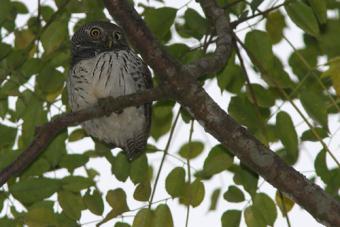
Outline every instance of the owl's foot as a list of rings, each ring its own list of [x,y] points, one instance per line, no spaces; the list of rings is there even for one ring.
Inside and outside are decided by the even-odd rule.
[[[105,116],[109,117],[112,113],[110,112],[111,108],[110,109],[111,101],[111,100],[107,98],[99,98],[98,100],[98,104],[102,110],[106,113]],[[114,111],[113,112],[117,114],[121,114],[123,111],[123,109]]]

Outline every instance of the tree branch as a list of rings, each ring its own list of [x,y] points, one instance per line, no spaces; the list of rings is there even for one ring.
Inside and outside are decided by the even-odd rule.
[[[215,71],[209,66],[198,64],[194,64],[190,67],[183,67],[177,62],[170,58],[168,54],[162,49],[142,20],[132,6],[125,0],[105,0],[106,7],[114,18],[125,31],[132,44],[139,50],[143,57],[155,71],[157,75],[161,75],[162,79],[168,81],[171,85],[171,92],[175,95],[176,101],[183,105],[202,126],[208,132],[229,149],[245,164],[260,175],[270,183],[281,191],[289,195],[299,204],[321,222],[329,226],[340,226],[340,203],[324,192],[320,187],[306,179],[303,175],[287,164],[266,146],[262,144],[244,128],[236,122],[216,104],[210,96],[191,78],[194,73],[200,76],[201,70],[206,70],[210,73]],[[214,18],[215,27],[221,29],[224,25],[219,25],[228,19],[221,19],[222,15],[214,0],[200,0],[202,7],[209,18]],[[216,64],[216,67],[222,67],[226,63],[228,55],[226,53],[230,47],[227,47],[220,56],[224,58]],[[221,33],[226,31],[218,30],[219,38]],[[227,42],[227,38],[225,38],[223,42]],[[224,27],[226,30],[230,27]]]
[[[169,88],[165,86],[160,87],[148,90],[138,93],[115,98],[111,97],[103,99],[104,106],[98,104],[92,107],[80,111],[63,114],[57,117],[48,123],[39,128],[37,135],[28,148],[20,154],[14,162],[0,172],[0,186],[7,182],[10,177],[18,175],[24,170],[39,156],[58,133],[69,126],[77,125],[84,121],[108,115],[114,111],[122,109],[131,106],[140,105],[149,102],[157,100],[170,98]]]
[[[224,10],[218,7],[217,3],[215,1],[207,0],[199,0],[200,3],[208,20],[211,22],[214,27],[217,36],[216,47],[215,51],[212,56],[207,56],[185,66],[193,76],[197,78],[203,75],[215,73],[219,71],[223,68],[230,56],[232,48],[232,37],[231,28],[229,22],[229,18],[225,14]]]
[[[168,78],[175,77],[180,65],[179,63],[175,61],[168,55],[164,49],[156,39],[148,28],[145,23],[134,9],[129,2],[124,0],[114,1],[105,0],[104,2],[109,12],[114,18],[117,23],[121,26],[130,42],[142,55],[144,60],[157,72],[161,72],[163,73],[158,75],[165,80]]]

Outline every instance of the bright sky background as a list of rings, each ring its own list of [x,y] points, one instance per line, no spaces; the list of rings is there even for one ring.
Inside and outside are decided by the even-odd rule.
[[[244,209],[249,202],[245,202],[236,204],[225,201],[222,196],[229,186],[234,184],[232,180],[232,175],[226,171],[214,177],[208,181],[204,181],[206,193],[203,203],[197,208],[191,209],[190,216],[189,226],[220,226],[220,220],[222,213],[228,209]],[[105,194],[108,190],[120,187],[124,188],[128,197],[128,204],[131,209],[138,208],[146,204],[131,199],[135,188],[129,179],[126,183],[118,182],[111,173],[111,165],[103,158],[97,158],[90,161],[87,166],[92,167],[100,171],[100,177],[97,178],[100,190]],[[308,177],[313,175],[314,166],[313,162],[315,157],[321,148],[320,144],[307,142],[301,148],[299,161],[294,167]],[[207,134],[199,124],[195,124],[194,129],[193,140],[202,140],[205,144],[205,152],[198,158],[191,162],[194,169],[200,169],[208,152],[217,142],[214,138]],[[293,209],[289,214],[290,220],[293,227],[303,226],[314,227],[322,226],[311,216],[296,204]],[[185,165],[173,157],[168,156],[165,163],[157,189],[154,201],[160,200],[170,197],[165,191],[164,184],[165,178],[172,169],[177,166],[183,166]],[[173,140],[169,152],[174,155],[178,150],[180,146],[188,141],[189,133],[189,124],[185,124],[181,121],[176,127]],[[206,82],[205,87],[209,93],[224,110],[227,110],[231,95],[225,92],[222,96],[216,82]],[[167,203],[170,207],[172,212],[174,223],[176,227],[185,225],[186,206],[178,205],[177,199],[173,200],[169,199]],[[290,28],[285,30],[285,34],[296,47],[303,46],[301,33],[288,19],[287,22]],[[89,138],[68,145],[69,152],[74,153],[79,153],[93,148],[93,142]],[[186,7],[191,7],[197,9],[202,13],[198,4],[194,1],[165,0],[167,6],[171,6],[178,8],[188,3],[188,5],[180,10],[177,15],[178,17],[185,12]],[[293,49],[284,41],[274,47],[274,51],[282,60],[287,59]],[[222,192],[218,203],[217,210],[213,212],[208,212],[211,194],[214,189],[222,186]],[[82,226],[95,226],[102,218],[94,215],[87,211],[83,211],[81,220]],[[296,128],[299,134],[307,128],[289,104],[285,104],[282,109],[292,114],[295,125],[300,125]],[[276,190],[261,178],[259,180],[259,191],[268,193],[273,199]],[[149,163],[152,163],[154,168],[154,176],[158,168],[163,153],[157,152],[157,154],[148,154]],[[334,152],[340,148],[340,137],[338,133],[329,144],[330,148]],[[331,117],[330,122],[330,131],[332,134],[340,127],[339,118]],[[241,29],[250,26],[246,23],[244,23],[237,28],[237,34],[242,40],[249,29],[243,30]],[[26,0],[25,2],[28,6],[31,12],[37,13],[37,0]],[[274,226],[287,226],[286,220],[282,216],[278,208],[278,218]],[[267,0],[261,6],[262,10],[268,8],[276,2],[276,5],[283,1]],[[251,81],[261,83],[258,76],[249,67],[250,77]],[[156,143],[157,147],[164,148],[166,142],[168,137],[164,136]],[[28,16],[19,16],[17,20],[19,25],[24,25]],[[52,177],[65,175],[68,172],[64,171],[58,171],[50,175]],[[102,226],[110,227],[117,221],[122,221],[120,217]],[[188,45],[194,46],[199,43],[195,40],[187,40]],[[49,0],[42,0],[42,3],[48,3],[55,7],[53,1]],[[124,221],[131,222],[134,217],[123,217]],[[265,26],[263,22],[256,26],[257,29],[261,29]],[[179,37],[175,36],[172,41],[176,41],[184,40]],[[160,6],[161,4],[155,1],[150,1],[153,5]],[[83,174],[84,170],[80,168],[77,174]],[[110,211],[107,205],[103,215]],[[240,226],[246,226],[243,217]],[[9,36],[8,41],[13,40],[13,36]],[[278,148],[280,145],[275,145],[270,148]],[[287,62],[283,61],[284,66],[288,66]],[[155,144],[154,140],[150,139],[151,144]],[[340,156],[338,151],[336,155],[339,160]],[[316,183],[322,184],[319,178]],[[330,160],[328,165],[332,166],[333,164]],[[126,215],[134,215],[133,211]],[[174,114],[179,107],[176,106]],[[246,58],[246,64],[250,60]],[[320,62],[325,59],[320,58]],[[291,75],[291,70],[287,69]],[[256,22],[256,19],[251,22]],[[29,82],[34,83],[34,80]],[[140,2],[147,2],[142,0]]]

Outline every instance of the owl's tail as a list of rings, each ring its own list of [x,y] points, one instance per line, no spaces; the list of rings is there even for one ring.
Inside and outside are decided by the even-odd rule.
[[[129,161],[132,161],[139,157],[145,150],[147,143],[147,138],[144,133],[141,133],[139,134],[133,138],[127,140],[126,143],[125,150],[127,157]]]

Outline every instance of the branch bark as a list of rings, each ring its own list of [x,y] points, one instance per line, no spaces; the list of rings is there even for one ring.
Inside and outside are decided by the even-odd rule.
[[[58,133],[69,126],[77,125],[84,121],[108,115],[115,111],[131,106],[140,105],[149,102],[157,100],[170,98],[168,85],[148,90],[138,93],[114,98],[110,97],[102,100],[103,105],[98,104],[92,107],[80,111],[63,114],[57,117],[48,123],[39,128],[38,132],[30,146],[18,156],[16,160],[0,172],[0,186],[7,182],[10,177],[18,175],[24,170],[39,156]]]
[[[229,23],[229,19],[222,8],[217,7],[217,3],[215,1],[205,0],[201,0],[200,2],[203,9],[208,19],[212,24],[215,30],[217,36],[216,47],[215,51],[212,56],[207,56],[196,61],[190,64],[186,65],[186,67],[192,75],[197,78],[201,76],[206,74],[210,74],[218,72],[226,63],[231,53],[232,47],[232,37],[231,28]]]
[[[205,129],[226,147],[232,151],[242,162],[260,175],[275,187],[289,195],[300,205],[310,213],[319,221],[329,226],[340,226],[340,203],[326,193],[317,185],[306,179],[303,175],[287,164],[266,146],[262,144],[244,128],[236,122],[216,104],[212,98],[192,78],[193,72],[199,76],[204,69],[211,73],[218,71],[227,61],[231,51],[230,47],[218,47],[223,49],[223,51],[216,50],[215,57],[219,58],[216,64],[212,64],[217,68],[212,69],[201,60],[188,66],[182,66],[177,62],[172,59],[168,55],[153,36],[143,21],[129,3],[123,0],[104,0],[107,8],[115,20],[125,31],[129,39],[134,46],[141,54],[146,61],[155,71],[163,79],[172,85],[172,90],[178,102],[182,104]],[[229,29],[228,19],[222,19],[221,11],[214,0],[199,0],[208,18],[214,22],[216,27]],[[222,31],[217,31],[220,41],[223,36]],[[223,41],[224,45],[228,45],[226,37]]]

